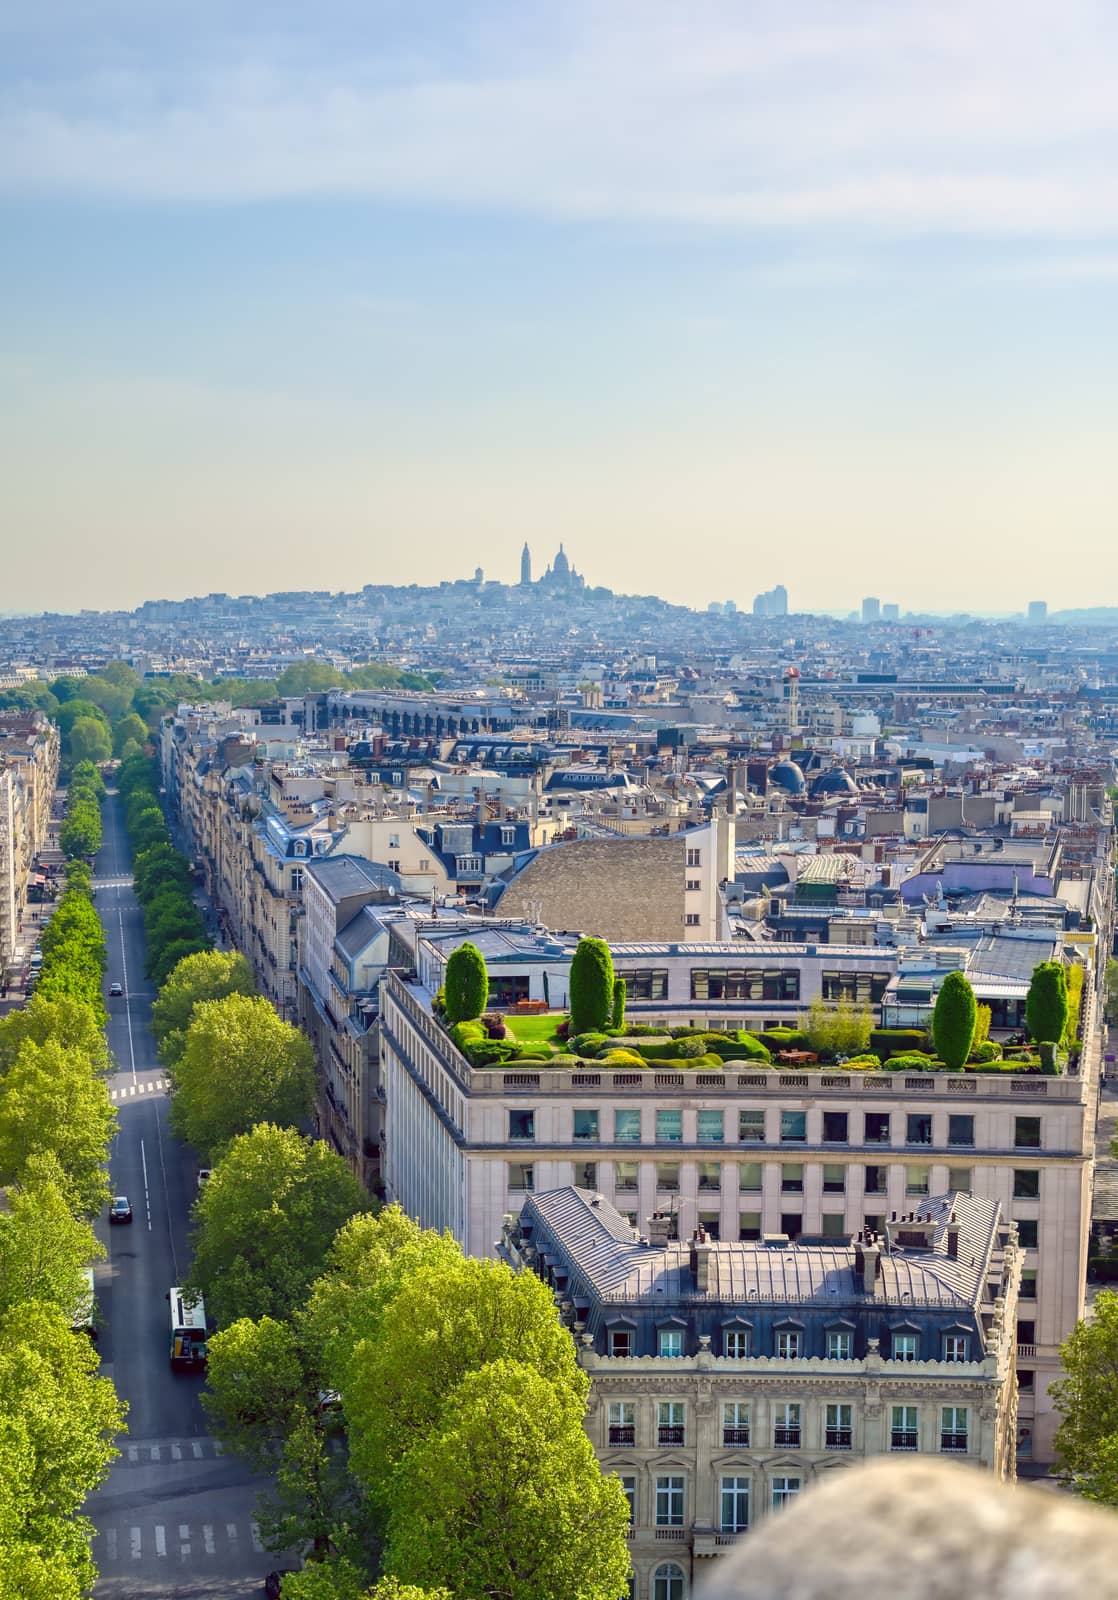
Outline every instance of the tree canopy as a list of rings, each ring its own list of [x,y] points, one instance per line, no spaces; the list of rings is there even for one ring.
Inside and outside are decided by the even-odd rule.
[[[54,1038],[40,1044],[29,1038],[21,1044],[0,1083],[0,1184],[27,1183],[35,1157],[56,1155],[69,1203],[80,1215],[94,1216],[106,1202],[111,1191],[104,1164],[117,1117],[104,1082],[92,1074],[88,1060],[80,1051],[68,1051]]]
[[[484,957],[473,943],[466,941],[452,952],[447,961],[444,986],[445,1000],[445,1017],[448,1025],[475,1019],[484,1011],[488,997],[488,978]]]
[[[947,974],[938,992],[932,1020],[932,1034],[938,1056],[949,1067],[960,1068],[966,1063],[971,1051],[977,1024],[977,1007],[973,988],[963,973],[954,971]]]
[[[614,973],[611,953],[607,942],[596,938],[581,938],[571,961],[569,981],[570,1016],[570,1032],[573,1036],[589,1031],[601,1030],[609,1025],[613,1003]]]
[[[285,1127],[302,1125],[308,1118],[313,1098],[313,1056],[309,1043],[298,1030],[279,1018],[265,998],[232,993],[219,1000],[199,1002],[194,1009],[175,1071],[175,1090],[171,1116],[176,1132],[195,1148],[210,1155],[258,1123],[269,1122]]]
[[[1065,1377],[1049,1386],[1062,1419],[1055,1437],[1057,1459],[1063,1477],[1091,1498],[1118,1508],[1118,1292],[1103,1289],[1095,1299],[1092,1321],[1081,1321],[1060,1350]]]
[[[251,967],[245,957],[236,951],[208,950],[191,954],[179,961],[166,978],[152,1007],[152,1027],[158,1043],[160,1058],[167,1066],[174,1066],[182,1052],[188,1027],[196,1005],[203,1001],[221,1000],[232,994],[251,996],[256,990]]]
[[[1065,966],[1059,960],[1039,963],[1034,969],[1026,999],[1026,1024],[1031,1038],[1041,1043],[1058,1043],[1063,1039],[1068,1017],[1068,998]]]
[[[68,1317],[80,1300],[84,1285],[83,1268],[106,1253],[89,1225],[73,1215],[66,1196],[63,1176],[53,1156],[30,1158],[23,1174],[23,1186],[9,1190],[7,1211],[0,1211],[0,1316],[21,1302],[36,1301],[52,1305]]]

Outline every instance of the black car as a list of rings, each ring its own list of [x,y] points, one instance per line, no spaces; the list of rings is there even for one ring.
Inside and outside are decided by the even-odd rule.
[[[112,1201],[109,1212],[109,1220],[111,1224],[124,1223],[131,1223],[133,1219],[133,1208],[127,1197],[119,1194]]]
[[[269,1572],[265,1579],[265,1594],[268,1600],[280,1600],[282,1593],[282,1587],[283,1579],[298,1569],[284,1569]]]

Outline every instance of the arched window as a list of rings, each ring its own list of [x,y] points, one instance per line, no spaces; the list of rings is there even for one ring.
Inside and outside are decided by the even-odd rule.
[[[653,1577],[653,1600],[684,1600],[686,1590],[683,1570],[676,1563],[664,1563],[655,1570]]]

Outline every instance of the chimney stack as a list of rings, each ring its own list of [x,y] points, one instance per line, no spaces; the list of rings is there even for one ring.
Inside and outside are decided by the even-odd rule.
[[[864,1244],[861,1251],[862,1285],[863,1292],[872,1296],[880,1269],[880,1248],[877,1242]]]
[[[700,1227],[695,1230],[691,1238],[689,1255],[691,1271],[695,1288],[699,1293],[706,1293],[710,1288],[710,1272],[713,1249],[706,1231]]]
[[[675,1238],[675,1216],[670,1212],[657,1210],[648,1219],[648,1237],[650,1246],[657,1248],[664,1248]]]

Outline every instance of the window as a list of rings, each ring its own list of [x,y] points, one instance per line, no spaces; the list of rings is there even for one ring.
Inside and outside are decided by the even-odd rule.
[[[837,1238],[844,1238],[846,1234],[845,1219],[842,1213],[827,1213],[821,1217],[821,1236],[828,1239]]]
[[[884,1195],[887,1191],[887,1183],[888,1167],[876,1165],[869,1165],[865,1168],[864,1191],[867,1195],[877,1194]]]
[[[574,1162],[574,1182],[577,1187],[595,1191],[598,1187],[598,1165],[595,1161]]]
[[[865,1229],[872,1235],[879,1235],[883,1232],[884,1226],[884,1215],[865,1213],[863,1219]]]
[[[744,1162],[739,1164],[739,1190],[744,1193],[761,1193],[763,1184],[763,1167],[761,1162]]]
[[[968,1411],[966,1407],[946,1406],[941,1409],[941,1424],[940,1447],[943,1452],[966,1452],[968,1448]]]
[[[304,871],[300,868],[293,868],[291,872],[291,891],[298,892],[302,890],[304,885]]]
[[[828,1404],[826,1408],[825,1429],[825,1437],[826,1449],[849,1450],[852,1446],[852,1407],[848,1404]]]
[[[683,1570],[675,1563],[666,1563],[657,1567],[653,1576],[653,1585],[652,1600],[685,1600],[686,1588]]]
[[[636,1419],[636,1406],[632,1401],[610,1402],[608,1424],[608,1442],[611,1447],[632,1447],[635,1443]]]
[[[781,1111],[781,1142],[806,1143],[806,1112],[800,1111]]]
[[[619,1479],[627,1502],[630,1527],[636,1523],[636,1507],[637,1481],[635,1476],[623,1475]]]
[[[701,1210],[698,1215],[699,1226],[705,1232],[711,1241],[718,1241],[720,1237],[720,1213],[716,1211],[709,1211]]]
[[[891,1407],[891,1434],[890,1445],[892,1450],[918,1450],[918,1412],[915,1406],[900,1405]]]
[[[783,1193],[802,1193],[804,1186],[804,1168],[802,1164],[794,1164],[786,1163],[781,1165],[781,1188]]]
[[[801,1410],[799,1402],[774,1403],[773,1412],[773,1442],[775,1446],[790,1446],[799,1447],[801,1435]]]
[[[721,1165],[717,1162],[699,1162],[698,1167],[698,1188],[699,1192],[711,1193],[720,1191],[721,1185]]]
[[[690,892],[699,891],[702,885],[700,879],[687,879],[685,882],[685,890]]]
[[[1016,1116],[1015,1121],[1015,1134],[1014,1143],[1016,1148],[1026,1148],[1039,1149],[1041,1145],[1041,1121],[1040,1117],[1024,1116]]]
[[[739,1140],[743,1142],[765,1142],[765,1114],[763,1110],[741,1110],[739,1114]]]
[[[658,1405],[657,1425],[658,1429],[658,1444],[663,1445],[683,1445],[685,1437],[684,1403],[680,1401],[661,1401]]]
[[[613,1326],[608,1331],[608,1349],[611,1357],[620,1358],[632,1358],[635,1348],[635,1334],[633,1329],[622,1326]]]
[[[531,1191],[534,1186],[534,1167],[532,1163],[508,1163],[508,1186],[511,1191]]]
[[[511,826],[501,826],[500,838],[502,846],[512,846],[515,842],[515,828]]]
[[[699,913],[689,912],[685,914],[685,926],[695,927],[700,926],[701,918]]]
[[[889,974],[874,974],[867,972],[845,972],[825,970],[822,975],[822,997],[825,1001],[853,1003],[860,1006],[879,1004],[884,996],[889,980]]]
[[[688,848],[686,854],[686,866],[689,868],[697,868],[701,866],[701,852],[697,849]]]
[[[656,1143],[682,1143],[682,1111],[674,1109],[656,1110]]]
[[[932,1118],[930,1114],[924,1113],[908,1114],[906,1121],[906,1144],[926,1145],[932,1144]]]
[[[782,1212],[780,1231],[786,1235],[790,1241],[794,1242],[802,1232],[802,1213],[788,1213]]]
[[[616,1143],[641,1142],[641,1114],[639,1109],[626,1109],[614,1111],[614,1139]]]
[[[1033,1269],[1022,1270],[1019,1294],[1020,1300],[1036,1300],[1037,1271]]]
[[[699,1143],[713,1143],[722,1144],[724,1140],[724,1113],[720,1110],[698,1110],[697,1115],[697,1137]]]
[[[970,1190],[972,1186],[972,1168],[948,1167],[948,1190],[965,1192]]]
[[[802,1330],[776,1330],[775,1339],[775,1354],[778,1359],[797,1359],[802,1352],[803,1340]]]
[[[846,1170],[843,1164],[824,1164],[823,1171],[822,1192],[826,1194],[845,1194],[845,1180]]]
[[[656,1526],[661,1527],[682,1527],[684,1518],[684,1479],[682,1475],[657,1476],[656,1483]]]
[[[638,1191],[638,1177],[639,1173],[638,1162],[618,1161],[614,1163],[614,1184],[615,1192],[622,1193],[633,1193]]]
[[[944,1339],[944,1353],[943,1358],[947,1363],[966,1362],[969,1358],[969,1338],[963,1334],[945,1334]]]
[[[822,1122],[823,1126],[822,1137],[824,1143],[833,1143],[844,1144],[848,1143],[848,1113],[844,1112],[824,1111]]]
[[[740,1241],[758,1241],[761,1236],[761,1214],[757,1212],[741,1212],[739,1216],[739,1223],[738,1236]]]
[[[575,1141],[586,1142],[596,1142],[599,1138],[599,1111],[595,1109],[575,1109],[573,1113],[573,1136]]]
[[[906,1182],[905,1191],[907,1195],[927,1196],[929,1192],[930,1176],[930,1168],[926,1166],[908,1166],[906,1170]]]
[[[749,1524],[749,1506],[750,1478],[743,1476],[723,1476],[721,1482],[721,1530],[725,1533],[737,1533],[747,1531]]]
[[[951,1114],[948,1119],[948,1146],[958,1146],[973,1147],[975,1142],[974,1135],[974,1116],[967,1114]]]
[[[750,1339],[750,1329],[743,1327],[724,1328],[722,1337],[723,1355],[732,1359],[743,1359],[749,1357]]]
[[[683,1357],[683,1329],[678,1327],[665,1327],[658,1330],[658,1357],[675,1359]]]
[[[1035,1371],[1019,1369],[1017,1371],[1017,1381],[1019,1392],[1030,1393],[1035,1393]]]
[[[722,1416],[723,1446],[746,1447],[750,1445],[750,1408],[748,1402],[732,1401],[723,1403]]]
[[[864,1142],[875,1144],[889,1144],[891,1140],[890,1127],[890,1112],[865,1112]]]
[[[1022,1249],[1035,1249],[1038,1245],[1038,1229],[1039,1225],[1037,1219],[1023,1219],[1017,1222],[1018,1240]]]
[[[891,1359],[900,1362],[915,1362],[918,1357],[918,1336],[915,1332],[896,1331],[892,1334],[891,1343]]]
[[[826,1336],[826,1349],[827,1359],[844,1361],[852,1359],[852,1350],[853,1336],[849,1330],[828,1330]]]
[[[637,969],[621,971],[617,974],[625,979],[627,1000],[662,1000],[667,998],[667,987],[668,973],[667,969]]]
[[[798,1001],[801,992],[798,969],[695,969],[691,973],[691,999],[698,1001]]]
[[[679,1180],[680,1168],[678,1163],[666,1162],[656,1162],[656,1176],[657,1190],[665,1192],[674,1193],[679,1191],[680,1184]]]
[[[798,1476],[779,1475],[772,1478],[772,1504],[774,1511],[779,1509],[788,1503],[800,1492],[801,1480]]]
[[[1019,1319],[1017,1323],[1017,1339],[1018,1345],[1035,1345],[1035,1321],[1030,1319]]]
[[[400,835],[396,833],[389,833],[388,849],[400,849]]]
[[[1013,1175],[1013,1198],[1039,1199],[1040,1183],[1040,1173],[1038,1169],[1015,1169]]]
[[[535,1112],[531,1110],[510,1110],[508,1114],[508,1135],[510,1142],[531,1141],[535,1140]]]

